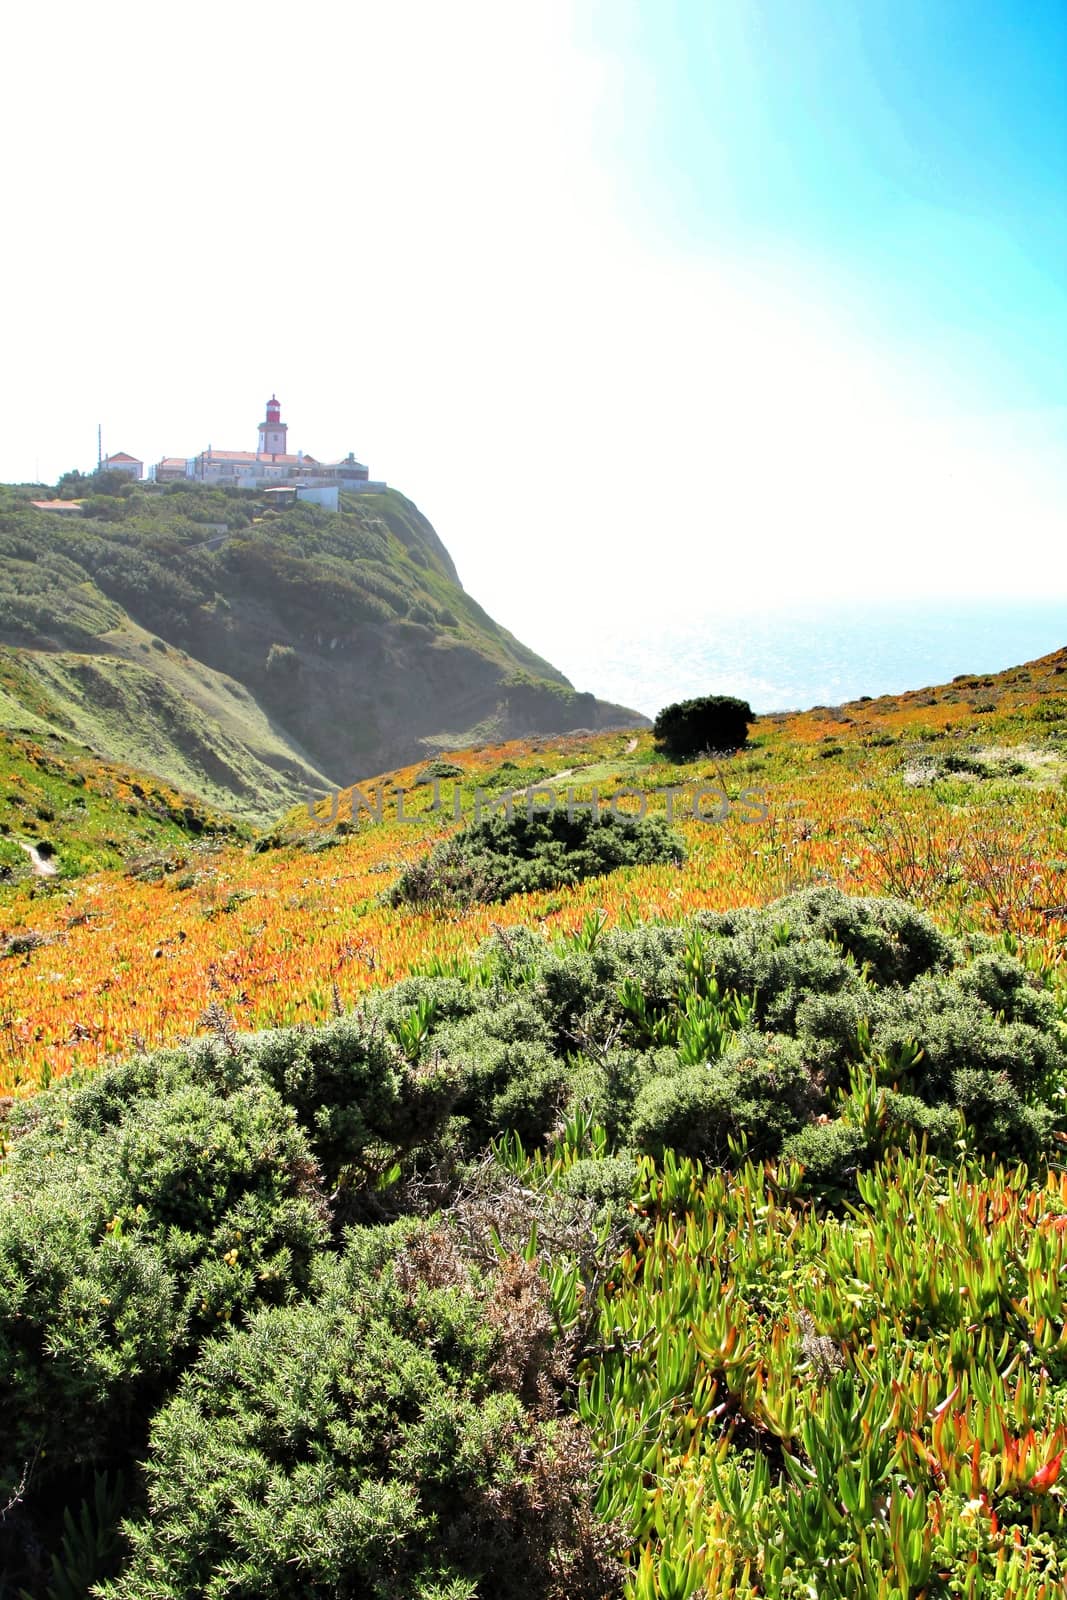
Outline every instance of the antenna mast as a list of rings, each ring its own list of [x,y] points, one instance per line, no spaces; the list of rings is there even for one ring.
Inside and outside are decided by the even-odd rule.
[[[102,426],[98,422],[98,473],[102,468]]]

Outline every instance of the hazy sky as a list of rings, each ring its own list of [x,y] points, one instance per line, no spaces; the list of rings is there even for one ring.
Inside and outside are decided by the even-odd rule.
[[[799,597],[1067,593],[1067,4],[1058,0],[351,0],[343,6],[188,1],[180,7],[62,0],[5,15],[3,377],[0,479],[23,480],[95,464],[97,422],[106,447],[144,457],[253,446],[267,396],[279,394],[292,445],[327,459],[351,450],[420,505],[445,540],[469,589],[503,622],[545,652],[560,632],[708,608],[740,593],[754,605],[786,605]]]

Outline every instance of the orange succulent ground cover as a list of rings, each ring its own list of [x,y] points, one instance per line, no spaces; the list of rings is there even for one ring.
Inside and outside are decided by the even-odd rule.
[[[763,903],[807,883],[832,882],[848,892],[905,893],[950,927],[982,927],[1037,939],[1053,964],[1064,958],[1067,923],[1067,650],[1015,671],[906,695],[757,719],[745,751],[675,767],[654,750],[651,736],[613,733],[522,741],[447,755],[464,776],[441,781],[439,813],[430,814],[431,786],[414,784],[422,763],[358,785],[369,803],[384,783],[381,823],[346,790],[333,817],[297,812],[274,830],[270,848],[189,843],[169,848],[152,881],[119,868],[75,879],[25,881],[0,891],[0,1093],[23,1093],[75,1068],[90,1069],[117,1053],[169,1043],[199,1032],[206,1005],[219,1000],[241,1029],[319,1021],[366,989],[469,952],[497,926],[524,925],[572,931],[593,911],[607,919],[679,919],[699,909]],[[449,913],[387,907],[381,900],[404,866],[472,817],[479,788],[485,801],[533,785],[552,788],[560,804],[598,794],[601,806],[624,788],[637,791],[650,814],[667,809],[666,789],[675,786],[674,819],[689,852],[683,865],[630,868],[582,884]],[[689,814],[693,790],[722,784],[731,800],[756,790],[767,813],[758,819],[734,806],[723,821],[699,821]],[[397,820],[396,791],[404,790],[406,821]],[[639,809],[632,795],[619,809]]]

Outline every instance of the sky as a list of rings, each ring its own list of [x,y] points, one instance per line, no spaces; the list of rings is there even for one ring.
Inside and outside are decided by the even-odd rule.
[[[350,451],[418,504],[446,541],[467,587],[496,618],[550,657],[568,636],[594,639],[745,606],[765,613],[809,602],[1067,595],[1067,4],[1060,0],[500,0],[352,0],[345,5],[187,1],[181,8],[64,0],[5,16],[6,73],[0,113],[6,160],[0,479],[53,481],[63,470],[95,466],[97,441],[144,458],[253,447],[268,395],[279,395],[292,447],[332,460]]]

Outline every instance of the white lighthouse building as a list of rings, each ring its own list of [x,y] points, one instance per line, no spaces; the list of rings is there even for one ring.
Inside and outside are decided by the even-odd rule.
[[[210,484],[249,489],[290,488],[297,492],[324,489],[343,490],[354,492],[380,491],[386,487],[383,483],[370,481],[368,469],[350,453],[342,462],[322,463],[307,452],[288,453],[287,424],[281,420],[281,404],[274,393],[266,405],[265,419],[258,426],[258,443],[256,452],[209,449],[192,458],[165,457],[155,466],[154,477],[159,482],[189,479]]]
[[[257,454],[260,456],[285,457],[287,450],[287,425],[281,421],[281,408],[276,396],[272,395],[266,406],[266,420],[259,425],[259,438]]]

